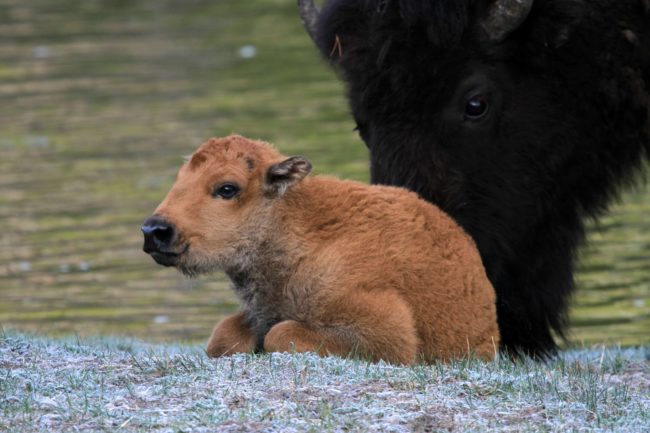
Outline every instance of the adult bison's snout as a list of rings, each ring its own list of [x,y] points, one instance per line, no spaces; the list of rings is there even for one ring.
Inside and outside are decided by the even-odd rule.
[[[157,216],[147,218],[141,227],[144,237],[143,251],[151,255],[154,260],[158,263],[165,266],[174,266],[180,254],[184,253],[184,249],[178,246],[178,232],[175,226],[162,218]]]

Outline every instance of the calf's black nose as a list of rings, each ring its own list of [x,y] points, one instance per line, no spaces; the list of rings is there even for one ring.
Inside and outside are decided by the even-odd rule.
[[[147,219],[140,228],[144,235],[144,241],[143,250],[147,253],[172,253],[172,245],[176,238],[176,230],[173,224],[169,223],[160,217],[154,216]]]

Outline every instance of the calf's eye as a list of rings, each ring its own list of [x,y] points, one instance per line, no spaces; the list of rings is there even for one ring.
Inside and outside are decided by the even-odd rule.
[[[477,119],[481,118],[486,115],[489,109],[487,98],[483,95],[476,95],[467,100],[465,108],[465,117],[468,119]]]
[[[240,190],[238,186],[234,184],[230,183],[226,183],[221,185],[214,190],[213,197],[220,197],[224,199],[230,199],[236,196]]]

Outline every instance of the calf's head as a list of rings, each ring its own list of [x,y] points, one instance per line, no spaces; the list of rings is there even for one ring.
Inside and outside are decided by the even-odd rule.
[[[152,216],[145,221],[141,228],[144,235],[143,250],[152,256],[157,263],[166,266],[174,266],[184,273],[191,276],[219,269],[227,269],[234,266],[253,250],[264,236],[272,205],[280,200],[290,187],[304,178],[312,168],[310,162],[301,157],[284,158],[267,143],[249,140],[243,137],[233,135],[225,138],[212,139],[201,145],[181,168],[172,188]]]

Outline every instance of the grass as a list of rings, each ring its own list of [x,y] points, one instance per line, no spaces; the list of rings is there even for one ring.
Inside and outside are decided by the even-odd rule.
[[[206,431],[296,431],[471,432],[498,429],[502,431],[603,431],[638,432],[650,430],[650,348],[598,348],[569,351],[547,364],[526,361],[514,363],[501,358],[490,364],[467,358],[453,363],[404,367],[331,357],[322,359],[312,354],[247,354],[213,360],[207,358],[201,347],[189,345],[156,345],[130,339],[97,338],[50,339],[8,331],[0,336],[0,431],[148,431],[165,432]]]

